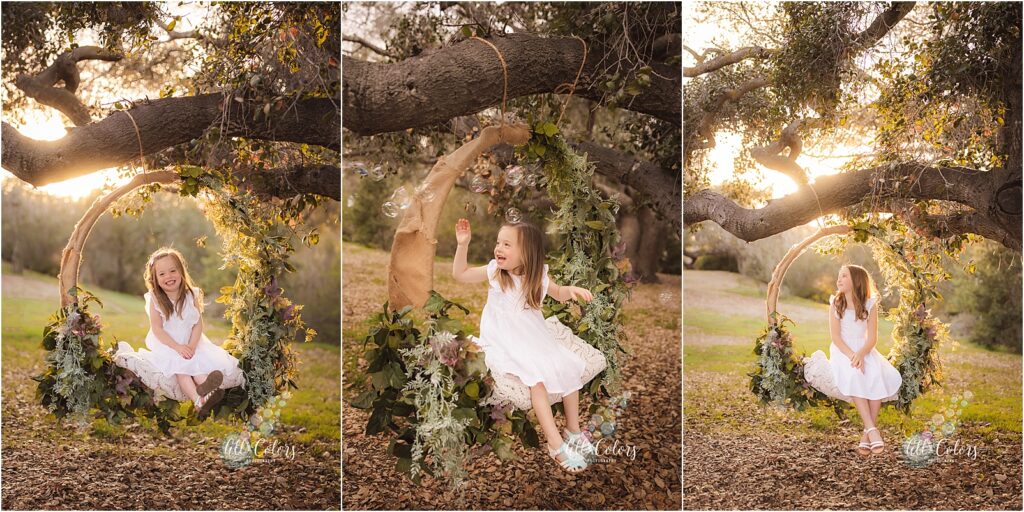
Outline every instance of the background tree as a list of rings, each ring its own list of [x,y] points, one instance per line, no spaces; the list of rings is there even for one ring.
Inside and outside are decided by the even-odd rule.
[[[169,3],[22,3],[5,6],[3,21],[3,167],[24,181],[38,186],[88,174],[103,168],[119,166],[145,155],[145,168],[191,165],[233,174],[239,183],[257,193],[285,198],[308,193],[337,199],[341,196],[337,152],[340,148],[339,79],[340,16],[338,4],[261,3],[229,4],[196,4],[186,20],[168,11]],[[59,110],[74,125],[62,139],[39,142],[20,133],[11,123],[23,122],[25,108],[35,103]],[[117,100],[97,103],[96,98],[112,91]],[[186,21],[195,27],[190,31],[174,30]]]
[[[684,222],[693,225],[710,219],[744,241],[758,240],[833,213],[849,219],[869,213],[891,213],[925,236],[946,240],[974,233],[1019,252],[1021,248],[1021,5],[1006,3],[946,3],[878,2],[796,3],[764,4],[699,3],[696,19],[713,19],[735,27],[744,37],[731,43],[719,38],[706,49],[690,49],[686,64],[684,156],[686,171]],[[743,141],[736,157],[736,176],[745,183],[744,174],[762,168],[789,176],[798,188],[793,194],[766,202],[731,191],[712,190],[708,176],[715,164],[708,156],[724,133],[738,134]],[[810,180],[813,175],[802,167],[808,147],[836,154],[856,148],[841,174]]]
[[[678,70],[680,59],[680,6],[671,3],[509,4],[425,2],[413,4],[342,4],[346,19],[343,88],[346,161],[356,163],[345,184],[353,190],[351,210],[363,219],[381,210],[381,186],[362,182],[388,178],[390,185],[413,189],[438,156],[455,148],[485,125],[496,122],[494,114],[502,102],[504,89],[502,66],[495,51],[473,35],[493,44],[502,55],[508,74],[508,110],[525,120],[560,120],[560,132],[597,165],[597,183],[607,195],[620,197],[619,220],[636,275],[654,282],[663,260],[678,261],[678,244],[667,243],[680,226],[679,182],[681,103]],[[511,148],[501,146],[480,161],[474,173],[484,181],[475,185],[469,172],[458,186],[475,192],[453,194],[443,220],[439,242],[444,244],[448,218],[475,211],[500,214],[515,206],[537,222],[549,206],[541,184],[507,182],[497,170],[516,161]],[[353,239],[373,240],[368,227],[353,226]]]

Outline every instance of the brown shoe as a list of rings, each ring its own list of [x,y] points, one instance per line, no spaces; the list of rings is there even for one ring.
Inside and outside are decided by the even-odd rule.
[[[205,400],[200,408],[198,412],[198,418],[202,420],[206,418],[211,412],[215,405],[219,403],[223,398],[226,392],[222,389],[215,389],[209,396],[205,397]]]
[[[197,394],[204,396],[219,388],[223,381],[223,375],[221,371],[216,370],[207,375],[207,379],[196,387]]]

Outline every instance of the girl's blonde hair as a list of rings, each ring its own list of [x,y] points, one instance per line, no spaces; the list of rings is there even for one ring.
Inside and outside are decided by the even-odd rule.
[[[501,227],[510,227],[516,230],[521,254],[523,270],[523,287],[528,307],[535,309],[540,309],[543,299],[543,285],[545,252],[544,247],[544,235],[538,227],[528,222],[523,221],[519,222],[506,222]],[[499,269],[495,276],[503,290],[515,287],[511,273],[504,269]]]
[[[877,293],[874,283],[868,272],[862,267],[858,265],[848,264],[840,268],[847,268],[850,274],[853,285],[853,298],[855,314],[855,319],[862,320],[866,320],[869,313],[866,308],[866,301]],[[845,294],[837,291],[836,296],[833,302],[840,319],[842,319],[847,306]]]
[[[195,301],[200,312],[203,312],[202,291],[196,288],[191,278],[184,259],[181,253],[175,249],[168,247],[162,247],[153,253],[149,258],[145,269],[144,278],[147,288],[166,318],[176,311],[181,318],[188,292],[192,292],[196,299]],[[174,304],[159,285],[154,268],[156,262],[163,258],[171,258],[181,276],[181,291]]]

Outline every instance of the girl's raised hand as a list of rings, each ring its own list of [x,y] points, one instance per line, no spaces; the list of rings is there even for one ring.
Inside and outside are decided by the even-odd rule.
[[[456,228],[456,236],[458,245],[467,245],[471,239],[471,229],[469,221],[465,218],[461,218],[457,221]]]
[[[579,287],[573,286],[569,288],[570,298],[579,300],[583,300],[589,303],[593,298],[592,294],[589,290]]]

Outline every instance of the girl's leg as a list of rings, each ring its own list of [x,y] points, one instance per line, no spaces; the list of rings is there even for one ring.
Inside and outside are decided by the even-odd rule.
[[[549,402],[547,396],[547,390],[542,382],[530,387],[531,399],[536,416],[544,434],[547,443],[550,449],[558,449],[561,445],[563,440],[556,426]]]
[[[855,406],[862,420],[865,430],[874,427],[875,425],[868,401],[867,399],[856,397],[852,397]]]
[[[562,398],[564,411],[566,420],[566,425],[568,430],[573,433],[579,433],[581,430],[579,423],[579,391],[575,391],[570,394],[566,395]]]
[[[207,380],[208,375],[195,375],[191,377],[196,386],[200,385]]]
[[[868,400],[873,424],[877,426],[878,418],[882,402],[881,400]]]
[[[175,376],[179,385],[184,393],[194,402],[197,402],[200,398],[196,390],[196,386],[191,376],[183,374],[176,374]]]

